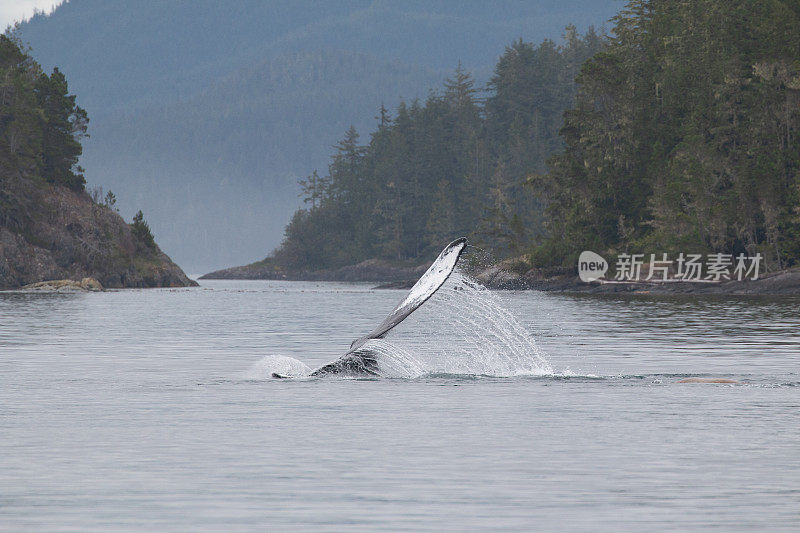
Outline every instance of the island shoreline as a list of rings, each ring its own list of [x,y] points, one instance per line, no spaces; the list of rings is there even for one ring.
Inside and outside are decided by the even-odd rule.
[[[548,275],[541,269],[530,269],[525,274],[493,266],[486,268],[471,268],[468,273],[489,289],[518,291],[525,290],[573,294],[638,294],[675,295],[790,296],[800,296],[800,268],[765,273],[756,280],[730,280],[717,283],[699,282],[633,282],[627,283],[594,281],[589,283],[583,282],[575,273]],[[431,263],[424,263],[418,266],[395,266],[387,262],[374,259],[336,269],[292,271],[281,271],[249,265],[220,270],[203,275],[199,280],[270,280],[293,281],[361,282],[377,283],[376,289],[409,289]]]

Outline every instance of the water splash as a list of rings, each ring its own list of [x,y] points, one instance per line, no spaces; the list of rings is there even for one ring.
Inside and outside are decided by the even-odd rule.
[[[245,379],[259,380],[271,378],[273,373],[293,377],[305,377],[312,371],[306,364],[296,359],[290,357],[278,355],[270,355],[264,357],[249,368],[242,377]]]
[[[377,353],[382,376],[407,378],[433,374],[446,374],[508,376],[552,374],[553,370],[545,354],[536,344],[532,336],[502,304],[499,297],[465,275],[457,269],[448,280],[430,300],[383,339],[369,341],[365,348]]]

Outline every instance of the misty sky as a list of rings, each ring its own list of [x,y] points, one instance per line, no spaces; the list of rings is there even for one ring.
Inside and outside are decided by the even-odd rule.
[[[57,5],[63,2],[61,0],[0,0],[0,32],[4,31],[7,26],[17,21],[24,20],[32,16],[35,9],[43,10],[49,12]]]

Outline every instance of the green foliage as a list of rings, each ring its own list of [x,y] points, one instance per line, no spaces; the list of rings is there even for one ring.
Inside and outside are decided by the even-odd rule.
[[[518,41],[509,46],[498,62],[484,101],[479,98],[470,77],[460,66],[440,94],[399,107],[390,121],[383,109],[380,124],[365,147],[358,147],[353,129],[337,147],[329,172],[330,191],[307,216],[296,216],[288,228],[284,248],[294,250],[298,264],[303,261],[296,235],[325,235],[314,255],[314,265],[333,266],[370,257],[411,260],[433,252],[451,237],[462,233],[502,256],[515,255],[533,246],[532,259],[537,266],[570,266],[583,248],[608,253],[631,252],[762,253],[770,269],[800,264],[800,11],[793,3],[777,0],[763,2],[715,0],[632,0],[614,19],[615,27],[607,43],[592,31],[581,37],[569,26],[562,46],[548,40],[538,45]]]
[[[113,210],[117,210],[115,206],[117,199],[116,195],[110,189],[105,196],[103,201],[103,205]]]
[[[393,116],[381,105],[376,129],[365,146],[352,126],[336,146],[326,176],[320,177],[316,171],[300,182],[307,207],[296,212],[286,229],[284,242],[274,255],[276,263],[290,269],[315,269],[336,267],[374,257],[400,261],[428,258],[452,238],[464,235],[503,254],[521,253],[529,239],[541,232],[540,205],[530,190],[523,186],[529,174],[543,168],[547,157],[561,146],[558,136],[561,114],[572,102],[575,91],[574,78],[580,63],[602,48],[602,40],[591,30],[582,38],[570,26],[563,46],[547,41],[538,46],[519,41],[506,49],[491,80],[488,98],[482,98],[470,74],[459,65],[440,93],[432,92],[425,102],[400,103]]]
[[[777,0],[762,1],[694,0],[685,2],[634,0],[614,19],[616,24],[608,48],[584,64],[578,79],[579,90],[575,106],[566,113],[562,134],[566,149],[550,161],[551,171],[531,180],[547,207],[549,239],[534,255],[539,264],[559,264],[586,248],[599,251],[763,253],[771,267],[783,267],[800,262],[800,173],[800,59],[800,13],[793,3]]]
[[[109,189],[104,195],[104,190],[102,186],[95,186],[87,191],[90,197],[95,204],[104,206],[116,212],[120,211],[116,208],[117,196]]]
[[[75,190],[83,190],[85,183],[81,167],[76,164],[82,152],[80,141],[86,134],[89,119],[85,111],[75,104],[75,95],[69,95],[66,78],[56,67],[49,77],[21,46],[13,34],[0,35],[0,155],[8,170],[15,168],[26,174],[36,175],[51,183],[64,185]]]
[[[301,196],[303,197],[304,203],[311,203],[311,209],[316,209],[322,198],[328,194],[328,185],[327,180],[320,178],[316,169],[308,177],[299,181],[301,188]]]
[[[47,181],[66,185],[77,190],[83,189],[85,182],[82,168],[76,164],[83,150],[79,140],[87,134],[88,118],[85,110],[76,105],[74,95],[68,95],[68,88],[66,79],[56,66],[50,76],[42,73],[37,80],[34,87],[38,103],[43,111],[44,119],[42,142],[42,164],[41,171]]]
[[[136,239],[146,247],[151,249],[155,249],[156,245],[152,234],[148,224],[144,219],[142,211],[140,210],[133,216],[133,221],[131,225],[133,234]]]

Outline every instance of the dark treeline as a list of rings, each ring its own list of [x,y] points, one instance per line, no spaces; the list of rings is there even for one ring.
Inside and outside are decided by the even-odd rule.
[[[585,64],[577,80],[580,88],[575,107],[566,114],[562,135],[567,148],[551,161],[550,172],[530,181],[547,202],[547,227],[551,238],[535,252],[536,262],[572,264],[582,249],[611,252],[668,253],[688,252],[763,255],[769,269],[788,267],[800,261],[800,40],[800,3],[794,0],[697,0],[678,2],[662,0],[634,0],[615,19],[614,33],[606,49]]]
[[[373,257],[395,260],[413,260],[429,256],[451,238],[463,234],[504,254],[520,253],[541,232],[541,205],[524,184],[531,172],[544,172],[546,159],[563,145],[558,135],[564,110],[573,104],[576,87],[574,81],[582,63],[601,49],[604,40],[591,29],[583,37],[569,26],[563,45],[547,40],[538,45],[519,41],[508,47],[498,63],[484,98],[475,86],[472,77],[459,66],[441,92],[434,92],[423,102],[402,103],[391,115],[384,107],[380,109],[377,128],[364,146],[352,127],[337,145],[327,174],[313,173],[301,182],[308,207],[297,211],[286,229],[286,238],[273,259],[285,268],[320,268],[335,267]]]
[[[64,185],[76,190],[83,190],[85,183],[82,169],[77,163],[82,151],[80,139],[86,135],[88,120],[86,112],[75,104],[75,96],[69,94],[66,78],[57,68],[48,76],[34,60],[21,47],[19,42],[11,35],[0,35],[0,173],[16,172],[29,176],[36,176],[49,182]]]
[[[339,142],[326,175],[313,174],[302,182],[309,206],[296,212],[273,259],[284,268],[334,267],[372,257],[407,261],[429,256],[452,236],[465,234],[502,256],[527,254],[537,266],[571,266],[584,248],[603,253],[762,253],[768,268],[783,268],[800,262],[800,142],[800,3],[778,0],[693,0],[689,1],[633,0],[614,20],[612,35],[603,39],[592,31],[581,37],[570,28],[562,45],[546,40],[540,46],[516,41],[500,58],[483,100],[467,74],[459,68],[440,94],[399,107],[391,117],[381,109],[378,128],[363,147],[353,129]]]

